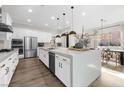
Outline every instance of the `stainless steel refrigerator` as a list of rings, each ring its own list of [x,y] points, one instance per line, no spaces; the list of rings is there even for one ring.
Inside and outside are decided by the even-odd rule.
[[[37,55],[37,37],[24,37],[24,58],[36,57]]]

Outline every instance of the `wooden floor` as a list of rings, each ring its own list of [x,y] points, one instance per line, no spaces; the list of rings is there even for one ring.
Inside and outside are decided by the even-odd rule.
[[[50,71],[46,68],[42,62],[35,58],[30,58],[32,59],[26,59],[20,60],[20,61],[14,74],[9,86],[12,87],[64,87],[64,86]],[[123,72],[124,68],[122,67],[121,66],[121,70],[114,67],[108,66],[110,65],[104,65],[104,63],[102,69],[102,73],[101,77],[100,77],[89,86],[92,87],[118,87],[123,86],[124,88],[124,74]],[[120,75],[121,77],[118,76]],[[109,69],[110,68],[112,69]],[[113,70],[114,69],[116,70]]]
[[[36,58],[32,58],[30,59],[26,59],[20,60],[20,61],[15,72],[13,77],[11,81],[9,86],[12,87],[63,87],[64,85],[49,71],[44,65],[44,64],[37,59]]]

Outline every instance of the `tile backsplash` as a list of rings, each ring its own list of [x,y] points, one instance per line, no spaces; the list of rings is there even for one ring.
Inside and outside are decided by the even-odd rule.
[[[2,40],[0,40],[0,49],[3,49],[4,47],[4,41]]]
[[[10,49],[11,47],[11,40],[0,40],[0,49]]]

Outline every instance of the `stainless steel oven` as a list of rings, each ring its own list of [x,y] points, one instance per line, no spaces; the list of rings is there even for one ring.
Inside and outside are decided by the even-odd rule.
[[[21,55],[25,52],[22,51],[24,50],[23,43],[23,39],[12,39],[12,43],[11,41],[12,45],[11,43],[12,47],[11,45],[12,49],[18,48],[19,50],[19,55]]]

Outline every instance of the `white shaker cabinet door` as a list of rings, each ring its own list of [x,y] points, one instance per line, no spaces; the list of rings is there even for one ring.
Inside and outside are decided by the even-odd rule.
[[[5,83],[6,80],[5,75],[4,69],[0,69],[0,87],[5,87],[6,86]]]
[[[71,67],[70,64],[71,66],[70,61],[71,60],[67,60],[63,59],[61,62],[61,71],[62,69],[61,74],[61,79],[64,84],[68,87],[72,86],[71,85],[71,69],[70,71]]]
[[[0,86],[3,87],[7,87],[9,84],[10,71],[10,70],[9,66],[5,64],[5,66],[3,66],[0,70]],[[3,63],[3,65],[4,65],[4,64]]]
[[[71,73],[70,69],[71,69],[70,59],[59,55],[56,55],[55,58],[55,73],[56,75],[63,83],[64,84],[69,87],[71,86]]]
[[[43,54],[42,49],[39,49],[39,58],[42,62],[43,60]]]
[[[55,74],[61,81],[61,77],[62,71],[60,66],[61,62],[59,55],[55,55]]]
[[[44,63],[48,68],[49,66],[49,55],[48,51],[44,51]]]

